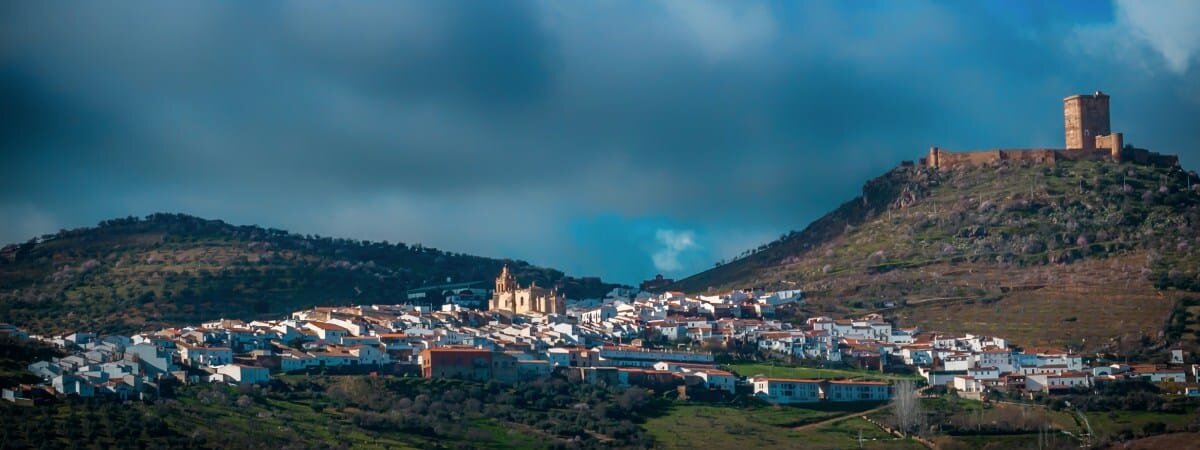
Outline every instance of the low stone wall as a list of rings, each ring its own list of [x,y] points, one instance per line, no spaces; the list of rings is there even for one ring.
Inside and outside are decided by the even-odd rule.
[[[884,424],[874,420],[864,414],[860,418],[878,427],[884,431],[894,436],[901,438],[910,438],[919,443],[931,449],[938,449],[937,445],[932,441],[918,436],[907,436],[903,433],[897,430],[895,430]]]
[[[934,147],[930,151],[929,156],[924,160],[924,164],[930,167],[951,169],[966,166],[980,166],[1005,161],[1025,161],[1037,164],[1053,165],[1060,157],[1060,151],[1055,149],[996,149],[961,152],[953,152]]]
[[[1108,148],[1094,150],[1072,149],[994,149],[974,151],[956,152],[933,147],[926,158],[920,159],[920,164],[928,167],[942,169],[952,169],[962,167],[974,167],[994,164],[1004,161],[1024,162],[1042,165],[1053,165],[1060,161],[1116,161],[1161,167],[1170,167],[1178,165],[1178,156],[1159,154],[1145,149],[1125,148],[1115,154]],[[1118,137],[1106,142],[1118,143],[1122,141]]]

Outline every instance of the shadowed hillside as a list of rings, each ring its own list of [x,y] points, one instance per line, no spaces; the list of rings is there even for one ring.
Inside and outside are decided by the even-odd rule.
[[[854,313],[885,309],[888,303],[903,307],[894,311],[904,322],[951,331],[995,332],[1032,344],[1048,343],[1092,347],[1118,347],[1122,340],[1137,341],[1143,336],[1157,339],[1181,291],[1200,290],[1200,189],[1196,174],[1174,169],[1081,160],[1050,166],[1012,163],[939,170],[905,164],[867,183],[862,194],[803,229],[762,247],[748,256],[679,281],[675,287],[690,292],[757,286],[772,288],[802,286],[815,304],[830,312]]]
[[[571,298],[603,295],[614,286],[593,278],[579,279],[525,263],[446,252],[422,246],[304,236],[280,230],[230,224],[183,215],[157,214],[146,217],[108,220],[93,228],[68,230],[0,249],[0,322],[13,322],[34,332],[58,332],[77,328],[107,332],[127,331],[153,326],[184,324],[222,317],[252,317],[274,315],[320,304],[372,303],[397,303],[405,301],[407,289],[453,282],[485,280],[485,288],[507,262],[522,283],[534,281],[546,286],[560,284]]]

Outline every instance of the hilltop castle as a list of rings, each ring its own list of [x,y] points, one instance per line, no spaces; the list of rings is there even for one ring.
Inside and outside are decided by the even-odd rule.
[[[1053,165],[1060,160],[1107,160],[1168,167],[1178,165],[1178,157],[1174,155],[1165,155],[1125,145],[1123,133],[1113,133],[1110,128],[1109,96],[1097,90],[1093,95],[1073,95],[1063,100],[1064,108],[1065,149],[998,149],[962,152],[953,152],[935,147],[931,148],[927,157],[920,160],[921,164],[933,168],[949,168],[984,165],[1004,161],[1023,161],[1039,164]]]
[[[565,297],[555,289],[547,289],[536,286],[536,283],[532,283],[526,288],[521,288],[514,277],[505,265],[497,279],[493,296],[489,303],[489,310],[500,311],[507,311],[519,314],[535,313],[548,314],[564,314],[566,310],[565,303]]]

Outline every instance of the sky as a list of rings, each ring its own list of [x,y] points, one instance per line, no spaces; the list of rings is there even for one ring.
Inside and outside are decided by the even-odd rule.
[[[422,244],[454,252],[520,259],[578,274],[631,284],[655,274],[684,277],[804,226],[858,193],[865,181],[936,146],[949,149],[1063,146],[1061,98],[1100,89],[1112,96],[1112,128],[1138,147],[1179,155],[1186,169],[1200,165],[1200,3],[1192,0],[1069,1],[739,2],[699,0],[499,1],[403,2],[5,2],[0,15],[0,242],[9,243],[117,217],[175,212],[318,235]]]

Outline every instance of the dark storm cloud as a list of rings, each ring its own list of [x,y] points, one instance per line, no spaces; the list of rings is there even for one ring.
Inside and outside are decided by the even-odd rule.
[[[853,196],[863,181],[936,145],[953,148],[1056,146],[1061,142],[1061,97],[1102,87],[1114,95],[1114,124],[1133,144],[1181,154],[1186,165],[1200,158],[1193,119],[1200,110],[1194,47],[1151,29],[1155,19],[1136,3],[1112,8],[1048,3],[738,3],[666,0],[659,2],[443,2],[352,5],[313,2],[56,4],[42,1],[9,6],[0,21],[0,131],[0,240],[7,242],[117,216],[177,211],[310,233],[424,243],[456,251],[511,257],[628,282],[662,269],[680,276],[804,225],[829,208]]]

